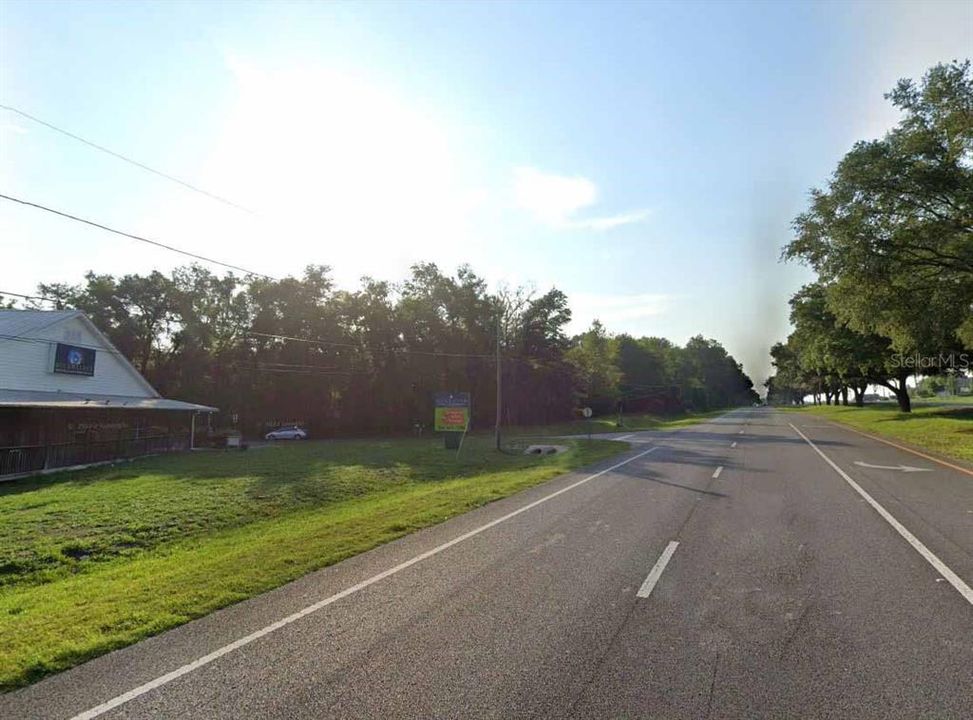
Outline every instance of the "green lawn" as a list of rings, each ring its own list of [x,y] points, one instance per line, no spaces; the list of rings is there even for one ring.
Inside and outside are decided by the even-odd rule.
[[[704,412],[691,412],[672,415],[632,414],[623,415],[622,427],[617,426],[617,415],[608,415],[592,418],[590,423],[591,434],[612,433],[641,430],[667,430],[696,424],[726,413],[730,409],[722,409]],[[577,420],[572,422],[541,426],[529,426],[512,428],[505,431],[505,435],[511,437],[536,437],[566,435],[584,435],[589,432],[589,421]]]
[[[226,453],[215,451],[145,459],[129,464],[0,484],[0,688],[8,690],[246,598],[421,528],[621,451],[626,445],[607,441],[571,441],[569,452],[553,456],[502,455],[492,451],[488,438],[468,438],[459,454],[442,449],[442,440],[312,442]]]
[[[973,395],[958,395],[951,396],[924,398],[912,398],[913,405],[950,405],[973,406]]]
[[[804,406],[803,411],[824,417],[875,434],[899,439],[916,446],[958,459],[973,462],[973,408],[914,405],[912,413],[900,413],[895,405],[884,404],[880,406],[867,405],[862,408],[851,406]]]

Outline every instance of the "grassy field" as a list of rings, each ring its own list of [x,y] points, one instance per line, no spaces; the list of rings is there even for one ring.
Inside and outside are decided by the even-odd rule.
[[[705,412],[681,413],[676,415],[624,414],[621,428],[617,424],[617,415],[609,415],[592,418],[590,422],[591,434],[614,433],[639,430],[667,430],[692,425],[726,413],[728,408]],[[572,422],[543,426],[531,426],[512,428],[506,432],[509,437],[536,437],[566,435],[585,435],[589,432],[588,421],[578,420]]]
[[[621,451],[626,445],[607,441],[571,441],[569,452],[553,456],[499,455],[485,438],[469,438],[459,454],[442,449],[442,440],[312,442],[226,453],[215,451],[143,459],[134,463],[0,484],[0,688],[8,690],[185,622],[411,532]]]
[[[839,406],[804,406],[803,411],[843,423],[870,433],[899,439],[916,446],[958,459],[973,462],[973,408],[915,405],[912,413],[900,413],[895,405],[883,404],[879,406],[867,405],[863,408]]]

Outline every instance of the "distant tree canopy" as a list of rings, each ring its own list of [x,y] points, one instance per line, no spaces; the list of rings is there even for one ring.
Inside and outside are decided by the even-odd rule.
[[[416,423],[431,424],[433,392],[447,390],[472,392],[474,427],[491,427],[495,418],[496,348],[499,334],[503,379],[503,421],[509,425],[549,423],[570,419],[579,405],[591,405],[600,413],[620,409],[660,412],[723,407],[756,399],[749,377],[716,341],[695,337],[683,349],[663,339],[613,336],[599,323],[574,338],[565,334],[572,315],[565,294],[556,288],[538,296],[523,289],[489,292],[484,281],[465,265],[450,276],[431,263],[415,264],[408,279],[398,285],[365,277],[356,292],[336,289],[325,266],[309,266],[301,277],[278,280],[216,275],[197,265],[179,268],[167,276],[158,272],[118,277],[89,273],[82,285],[39,285],[40,295],[85,312],[163,395],[214,405],[221,409],[220,421],[253,433],[281,422],[304,422],[315,435],[408,432]]]
[[[919,85],[904,79],[886,97],[903,113],[899,124],[879,140],[857,143],[841,161],[825,190],[812,190],[810,208],[794,221],[795,237],[784,249],[784,258],[800,260],[817,271],[818,282],[801,289],[791,301],[791,321],[795,328],[786,345],[772,352],[777,373],[772,383],[775,394],[785,398],[824,393],[827,402],[852,388],[857,399],[869,382],[893,389],[903,412],[911,409],[905,380],[915,369],[902,364],[901,357],[943,357],[973,348],[973,75],[968,61],[937,65],[929,71]]]

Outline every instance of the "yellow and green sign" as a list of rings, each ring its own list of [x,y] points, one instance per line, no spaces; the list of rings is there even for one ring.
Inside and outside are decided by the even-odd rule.
[[[469,393],[461,392],[455,393],[447,392],[435,393],[434,423],[436,431],[445,432],[465,432],[469,427],[471,406]]]

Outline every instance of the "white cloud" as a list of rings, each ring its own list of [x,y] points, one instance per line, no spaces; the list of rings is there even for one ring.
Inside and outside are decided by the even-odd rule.
[[[593,204],[597,198],[597,189],[591,181],[581,176],[569,177],[544,173],[532,168],[517,168],[514,174],[514,193],[518,206],[528,211],[543,223],[554,226],[565,226],[574,214],[581,209]]]
[[[644,220],[650,213],[644,209],[604,217],[578,218],[577,214],[584,209],[594,205],[598,198],[597,186],[590,180],[581,176],[564,176],[546,173],[531,167],[521,167],[514,170],[513,191],[517,206],[529,212],[538,222],[557,229],[584,229],[602,231]]]
[[[0,133],[12,133],[20,135],[24,135],[28,133],[27,129],[21,126],[14,123],[2,123],[0,126]]]
[[[608,230],[623,225],[641,222],[649,216],[650,211],[646,209],[604,217],[578,220],[570,222],[569,226],[573,228],[586,229],[590,229],[600,231]]]
[[[639,321],[667,314],[672,308],[677,296],[668,294],[655,294],[649,293],[624,295],[620,294],[569,293],[573,317],[570,330],[575,333],[588,328],[593,320],[598,319],[613,332],[639,332]]]

